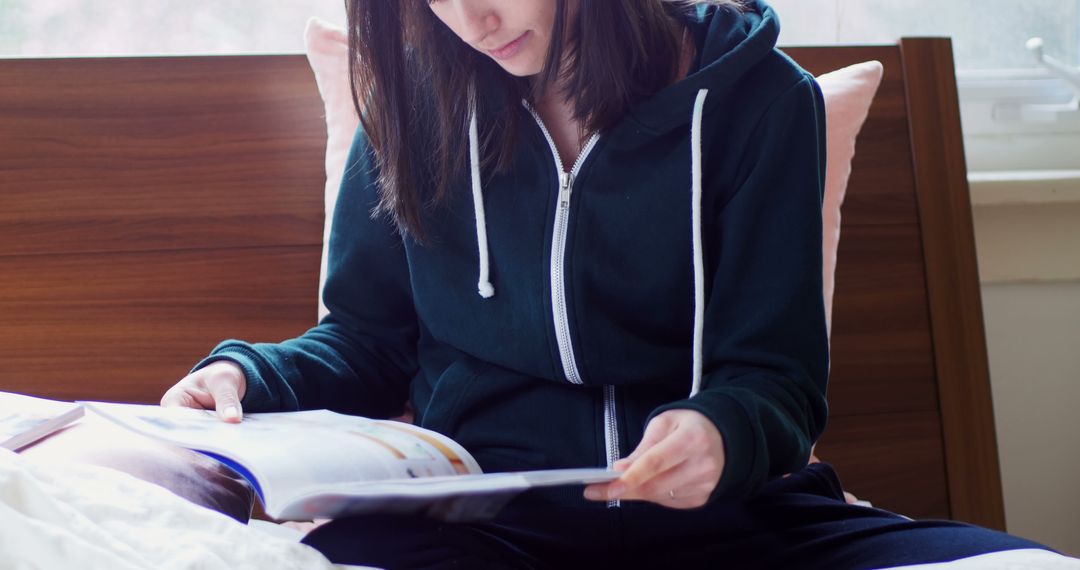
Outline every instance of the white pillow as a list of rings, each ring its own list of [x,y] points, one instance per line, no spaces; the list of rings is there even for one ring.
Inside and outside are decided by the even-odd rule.
[[[347,59],[348,47],[347,37],[344,30],[317,18],[310,18],[307,23],[304,35],[307,57],[314,73],[320,94],[324,102],[327,133],[325,203],[325,218],[322,257],[319,286],[318,319],[322,319],[328,311],[321,297],[327,270],[327,252],[334,207],[342,180],[345,164],[359,121],[352,99]]]

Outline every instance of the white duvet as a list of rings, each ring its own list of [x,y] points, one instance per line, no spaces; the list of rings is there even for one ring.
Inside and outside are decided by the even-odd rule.
[[[333,565],[318,552],[296,541],[299,534],[280,533],[278,537],[242,524],[222,514],[194,505],[162,488],[117,471],[100,467],[32,461],[0,448],[0,570],[102,569],[117,570],[166,570],[170,569],[229,570],[302,569],[309,570],[359,568]],[[1017,550],[974,557],[948,563],[904,567],[913,570],[1080,570],[1080,561],[1039,550]]]
[[[981,555],[944,563],[925,564],[897,567],[890,570],[1080,570],[1080,560],[1063,556],[1049,551],[1032,549],[1021,549]]]
[[[119,570],[205,569],[210,570],[271,569],[339,569],[314,549],[287,539],[267,535],[219,513],[195,505],[159,487],[114,470],[93,466],[37,462],[0,448],[0,570],[100,569]]]

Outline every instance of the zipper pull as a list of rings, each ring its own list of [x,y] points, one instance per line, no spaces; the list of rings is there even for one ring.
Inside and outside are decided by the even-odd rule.
[[[561,207],[565,207],[569,205],[570,198],[573,180],[573,174],[564,172],[560,174],[560,187],[559,202]]]

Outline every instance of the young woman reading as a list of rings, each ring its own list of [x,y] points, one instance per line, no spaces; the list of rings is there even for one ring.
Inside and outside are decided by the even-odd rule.
[[[831,467],[806,462],[825,425],[828,349],[822,291],[822,192],[826,167],[823,97],[813,77],[776,49],[778,18],[764,2],[641,0],[348,0],[352,78],[356,106],[363,111],[334,216],[324,300],[331,313],[301,337],[273,345],[227,340],[164,396],[162,404],[217,409],[225,421],[240,421],[241,412],[326,408],[373,417],[394,417],[411,400],[418,424],[447,434],[470,450],[487,472],[606,465],[625,473],[609,484],[528,492],[488,524],[455,525],[403,516],[367,516],[332,521],[305,538],[335,561],[394,567],[574,567],[582,565],[863,568],[955,559],[984,552],[1039,546],[1004,534],[950,522],[915,522],[884,511],[847,504]]]

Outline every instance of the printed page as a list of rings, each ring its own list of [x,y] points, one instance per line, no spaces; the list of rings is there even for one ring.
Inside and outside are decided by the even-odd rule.
[[[56,431],[83,416],[83,408],[78,404],[56,401],[7,392],[0,392],[0,447],[16,451]]]
[[[433,432],[398,422],[349,416],[323,410],[282,413],[246,414],[240,424],[223,423],[211,410],[90,402],[83,402],[87,408],[133,431],[190,448],[231,459],[248,470],[268,512],[301,489],[350,482],[457,475],[481,472],[475,460],[455,442]]]
[[[459,521],[483,520],[491,517],[512,497],[531,487],[608,482],[617,478],[621,473],[601,468],[581,468],[470,475],[466,477],[451,476],[404,480],[375,481],[327,486],[309,490],[293,499],[282,511],[267,513],[276,518],[286,520],[308,520],[314,518],[330,518],[374,512],[420,513],[446,520]]]

